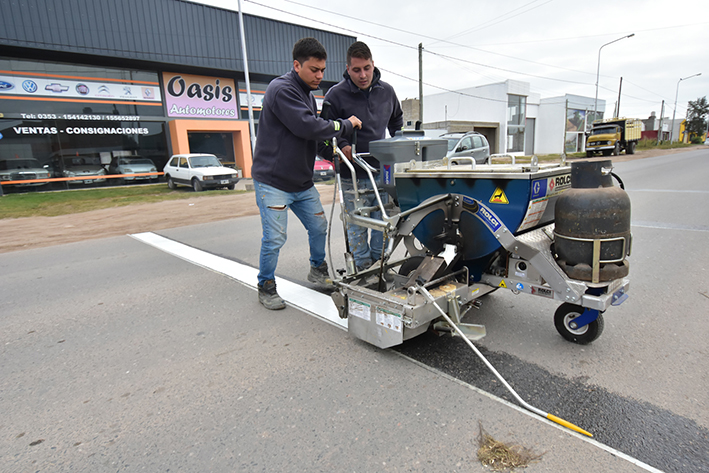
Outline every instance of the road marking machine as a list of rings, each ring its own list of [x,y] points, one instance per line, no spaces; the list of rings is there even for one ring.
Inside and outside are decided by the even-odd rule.
[[[341,205],[343,226],[354,224],[383,232],[385,242],[380,261],[367,270],[357,271],[347,243],[345,256],[346,268],[338,271],[332,297],[341,318],[347,318],[349,334],[381,348],[393,347],[432,328],[461,336],[523,406],[556,422],[588,435],[584,430],[526,404],[470,342],[485,337],[485,326],[461,322],[468,309],[481,306],[480,297],[501,289],[562,302],[554,316],[554,325],[563,338],[584,345],[598,338],[603,330],[603,312],[613,305],[619,305],[627,298],[629,265],[626,259],[631,250],[630,199],[622,188],[614,186],[611,161],[540,163],[534,156],[529,164],[516,163],[513,156],[502,158],[506,163],[480,165],[470,158],[446,158],[446,141],[427,138],[422,131],[401,131],[392,138],[371,142],[368,151],[381,162],[381,170],[373,169],[353,147],[351,163],[334,144],[335,160],[341,203],[344,197],[339,180],[339,166],[362,167],[373,184],[373,190],[359,190],[354,182],[355,211],[348,213]],[[366,192],[374,192],[376,205],[368,208],[361,203]],[[370,217],[378,209],[382,219]],[[406,251],[395,251],[403,244]]]

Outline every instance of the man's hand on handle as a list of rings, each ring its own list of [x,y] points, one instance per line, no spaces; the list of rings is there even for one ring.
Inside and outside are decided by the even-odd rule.
[[[347,119],[352,123],[354,128],[357,129],[361,129],[362,122],[356,116],[353,115]]]

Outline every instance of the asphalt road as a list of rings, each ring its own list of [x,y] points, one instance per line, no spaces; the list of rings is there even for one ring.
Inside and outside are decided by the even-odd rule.
[[[460,340],[422,335],[398,349],[421,365],[350,338],[343,332],[291,308],[272,314],[259,307],[253,290],[129,238],[122,237],[0,255],[0,312],[2,355],[0,370],[0,464],[8,471],[485,471],[474,459],[478,420],[495,436],[547,453],[526,471],[646,471],[635,464],[461,385],[441,372],[504,398],[505,394]],[[618,163],[615,170],[624,181],[632,201],[633,243],[630,299],[606,312],[604,334],[589,347],[566,343],[553,328],[554,303],[497,290],[468,321],[487,325],[487,336],[477,344],[523,397],[533,404],[594,432],[598,441],[663,471],[709,471],[709,370],[706,363],[709,320],[709,238],[709,150]],[[257,267],[260,230],[258,216],[167,230],[159,234],[228,259]],[[278,275],[307,287],[307,236],[292,215],[289,239],[281,255]],[[333,219],[333,266],[342,267],[341,222]]]

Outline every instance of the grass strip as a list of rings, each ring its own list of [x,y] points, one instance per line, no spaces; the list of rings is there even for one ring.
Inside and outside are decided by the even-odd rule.
[[[60,191],[50,192],[36,192],[21,194],[7,194],[0,199],[0,219],[17,218],[39,216],[54,216],[85,212],[95,210],[137,204],[153,203],[169,200],[174,200],[234,194],[243,191],[217,190],[211,190],[197,194],[189,188],[179,188],[171,191],[165,184],[156,184],[131,187],[125,187]]]

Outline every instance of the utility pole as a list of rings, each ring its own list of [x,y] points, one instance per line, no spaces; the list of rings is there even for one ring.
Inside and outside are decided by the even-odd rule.
[[[600,66],[601,50],[606,46],[610,44],[614,43],[623,39],[629,38],[634,36],[634,33],[607,43],[603,45],[599,48],[598,57],[597,74],[595,87],[596,91],[594,103],[594,122],[597,118],[597,110],[598,92],[599,82]]]
[[[418,48],[419,72],[419,120],[423,126],[423,78],[422,59],[422,55],[423,47],[422,43],[419,43]]]
[[[248,114],[250,130],[251,146],[252,156],[255,148],[256,137],[253,114],[252,99],[250,83],[245,35],[243,18],[241,0],[238,0],[239,20],[241,37],[242,55],[243,59],[245,80],[247,92]]]
[[[563,142],[561,154],[563,156],[567,155],[566,154],[566,137],[567,131],[568,109],[568,99],[566,99],[565,103],[565,107],[563,123]]]
[[[622,83],[623,79],[621,76],[620,81],[618,99],[616,104],[616,108],[614,118],[619,118],[620,116],[620,111],[619,113],[620,107],[621,93],[622,87]]]
[[[672,124],[672,126],[670,134],[670,143],[672,143],[674,137],[675,119],[676,110],[678,97],[678,92],[681,81],[686,80],[693,77],[700,76],[701,74],[702,73],[698,73],[690,76],[688,76],[684,78],[680,78],[677,83],[676,95],[673,113]]]
[[[657,145],[659,146],[661,142],[661,136],[663,132],[662,128],[663,126],[664,105],[664,100],[662,100],[661,111],[659,123],[658,133],[657,140]]]

